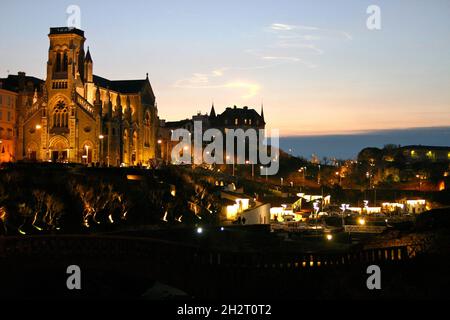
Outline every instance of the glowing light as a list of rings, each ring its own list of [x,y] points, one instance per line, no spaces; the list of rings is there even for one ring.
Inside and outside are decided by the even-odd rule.
[[[203,232],[203,229],[200,227],[197,228],[197,233],[200,234],[204,233]]]
[[[360,218],[358,221],[359,224],[361,225],[365,225],[366,223],[365,219],[364,218]]]
[[[112,217],[112,215],[111,213],[108,217],[108,218],[111,224],[112,223],[113,225],[114,221]]]
[[[104,139],[104,135],[99,135],[99,139],[101,140]]]
[[[34,127],[38,130],[42,128],[42,126],[38,124]]]
[[[221,226],[220,231],[224,231],[224,227],[222,227]]]
[[[228,205],[226,211],[226,215],[228,220],[235,220],[239,209],[239,205],[235,204],[233,205]]]
[[[142,180],[142,176],[138,175],[127,175],[127,180],[137,181]]]
[[[333,237],[331,234],[327,234],[326,237],[327,240],[330,241],[334,238]]]

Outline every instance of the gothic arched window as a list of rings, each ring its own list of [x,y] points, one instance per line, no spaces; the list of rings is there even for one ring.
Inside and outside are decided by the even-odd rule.
[[[57,52],[56,55],[56,63],[55,70],[56,72],[60,72],[61,70],[61,56],[59,52]]]
[[[63,101],[59,101],[54,108],[53,113],[53,127],[67,128],[68,126],[68,111],[66,106]]]
[[[64,52],[63,55],[62,66],[62,70],[63,72],[67,72],[68,68],[68,57],[67,52]]]

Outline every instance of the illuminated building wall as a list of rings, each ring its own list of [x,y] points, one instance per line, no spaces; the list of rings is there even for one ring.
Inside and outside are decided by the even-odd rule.
[[[17,94],[11,91],[0,88],[0,162],[10,162],[15,160],[15,143],[16,137],[15,128],[16,112],[15,112],[17,100]]]
[[[15,76],[11,75],[0,81],[19,95],[17,110],[17,160],[25,159],[42,161],[90,163],[99,162],[113,166],[147,164],[156,157],[158,121],[157,109],[154,94],[148,78],[136,80],[109,80],[93,74],[93,62],[89,49],[84,53],[84,31],[72,28],[50,28],[49,38],[50,42],[47,65],[47,76],[45,81],[27,76],[22,72]]]

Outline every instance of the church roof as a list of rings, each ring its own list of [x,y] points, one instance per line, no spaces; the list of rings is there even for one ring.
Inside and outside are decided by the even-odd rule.
[[[126,94],[136,93],[140,92],[147,83],[148,79],[136,80],[110,80],[94,75],[93,78],[94,84],[100,87],[107,88],[111,90]]]
[[[220,123],[221,122],[226,119],[229,120],[229,124],[233,122],[235,118],[248,118],[256,120],[260,120],[262,124],[265,124],[264,118],[260,115],[259,115],[257,111],[248,107],[238,108],[235,106],[232,108],[228,107],[223,113],[217,115],[217,119]]]

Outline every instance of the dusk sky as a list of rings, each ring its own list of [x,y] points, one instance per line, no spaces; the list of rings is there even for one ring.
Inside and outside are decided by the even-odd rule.
[[[380,129],[444,126],[450,125],[450,0],[421,1],[406,0],[376,1],[353,0],[337,1],[212,1],[8,1],[0,0],[0,78],[23,70],[29,75],[45,78],[49,27],[66,26],[68,5],[74,4],[81,8],[81,22],[94,62],[94,74],[113,79],[144,78],[147,71],[158,101],[159,117],[169,120],[188,118],[198,111],[209,112],[213,100],[218,112],[232,105],[255,107],[259,112],[262,100],[269,127],[281,129],[281,135],[339,134]],[[370,31],[366,26],[367,7],[373,3],[381,8],[381,30]]]

